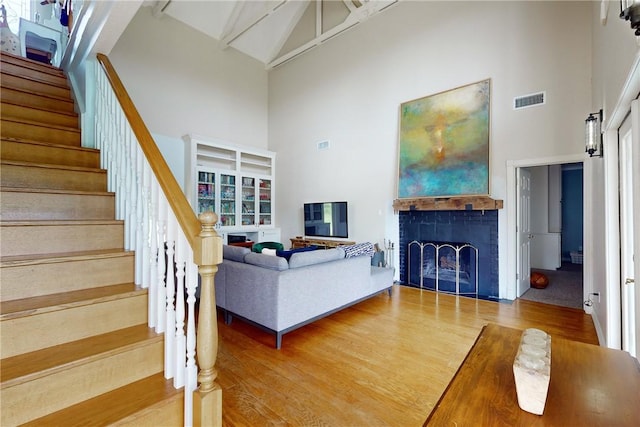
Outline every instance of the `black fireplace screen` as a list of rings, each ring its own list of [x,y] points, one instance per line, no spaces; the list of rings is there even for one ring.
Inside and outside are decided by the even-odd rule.
[[[469,296],[478,296],[478,249],[469,243],[455,242],[439,242],[415,241],[410,242],[407,249],[408,261],[408,284],[431,290]]]

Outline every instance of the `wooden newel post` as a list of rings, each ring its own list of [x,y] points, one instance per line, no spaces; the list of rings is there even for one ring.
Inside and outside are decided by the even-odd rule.
[[[212,212],[206,212],[199,215],[202,228],[199,238],[199,243],[194,250],[194,261],[198,265],[201,278],[201,289],[197,333],[196,355],[199,368],[198,378],[199,386],[194,395],[194,412],[193,421],[195,426],[222,426],[222,390],[215,381],[217,374],[215,367],[218,349],[218,337],[214,283],[214,277],[218,269],[217,265],[222,262],[222,239],[213,228],[217,220],[217,215]]]

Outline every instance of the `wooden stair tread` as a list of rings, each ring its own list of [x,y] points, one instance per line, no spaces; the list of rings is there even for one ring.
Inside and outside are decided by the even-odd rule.
[[[29,70],[34,73],[42,73],[47,75],[54,79],[60,79],[66,82],[64,83],[60,82],[58,83],[54,83],[51,81],[44,78],[40,78],[32,74],[18,74],[10,70],[3,68],[0,72],[5,75],[12,76],[31,81],[35,83],[44,83],[53,86],[65,89],[69,89],[69,86],[64,74],[60,75],[48,72],[45,70],[41,70],[30,68]]]
[[[155,332],[145,324],[142,324],[95,336],[3,359],[0,375],[1,388],[9,387],[51,374],[53,372],[66,370],[71,366],[88,362],[97,358],[103,358],[113,354],[120,353],[137,345],[146,345],[150,342],[163,341],[163,335]]]
[[[2,90],[9,90],[23,93],[26,95],[34,95],[39,97],[48,98],[52,99],[58,102],[74,105],[74,101],[68,97],[58,96],[54,94],[44,93],[23,88],[18,88],[2,86]]]
[[[78,225],[105,225],[122,224],[123,220],[41,220],[19,221],[10,221],[0,220],[0,227],[21,226],[55,226]]]
[[[4,321],[10,319],[60,310],[67,309],[78,306],[93,304],[110,300],[136,295],[142,293],[147,293],[147,290],[139,287],[132,283],[128,283],[92,288],[56,294],[28,298],[9,301],[0,301],[0,320]]]
[[[58,67],[54,66],[50,64],[46,64],[32,59],[16,55],[6,52],[2,52],[2,55],[0,55],[0,61],[20,65],[25,68],[48,73],[53,75],[58,76],[64,77],[64,73],[62,69]]]
[[[91,172],[106,173],[106,169],[75,166],[54,164],[44,163],[35,163],[22,161],[12,160],[0,160],[0,165],[5,165],[18,166],[38,168],[55,169],[69,171]]]
[[[127,256],[133,256],[133,251],[107,249],[107,250],[84,251],[63,253],[30,255],[10,256],[0,257],[0,267],[11,267],[36,264],[65,262],[101,258],[109,258]]]
[[[71,150],[89,152],[99,154],[100,152],[98,149],[86,147],[72,146],[47,142],[38,141],[19,138],[1,137],[0,142],[4,141],[19,142],[25,144],[50,147]]]
[[[2,116],[2,121],[14,123],[19,123],[28,124],[34,126],[38,126],[49,129],[61,130],[80,134],[81,130],[77,127],[64,126],[44,123],[38,121],[34,121],[25,119],[18,119],[10,117],[6,117]]]
[[[61,110],[55,110],[48,108],[44,108],[40,106],[36,107],[37,106],[24,106],[23,104],[16,102],[5,100],[0,100],[0,104],[6,104],[25,108],[31,110],[35,110],[62,115],[74,118],[78,117],[78,113]]]
[[[97,195],[101,196],[106,195],[114,195],[114,192],[102,191],[94,191],[72,190],[51,189],[45,188],[34,188],[16,187],[0,186],[0,191],[3,192],[37,193],[64,194],[84,195],[91,196]]]
[[[123,387],[72,406],[65,409],[22,425],[31,427],[52,426],[79,427],[103,425],[110,425],[132,416],[144,408],[150,409],[168,400],[183,399],[184,389],[175,389],[171,379],[167,380],[162,374],[156,374]]]

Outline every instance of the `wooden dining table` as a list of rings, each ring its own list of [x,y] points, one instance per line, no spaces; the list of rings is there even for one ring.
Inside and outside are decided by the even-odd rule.
[[[640,426],[640,363],[626,352],[556,337],[551,337],[551,369],[549,386],[543,415],[535,415],[519,408],[513,371],[513,362],[517,353],[523,331],[492,324],[484,326],[475,343],[424,424],[430,426],[632,426]]]

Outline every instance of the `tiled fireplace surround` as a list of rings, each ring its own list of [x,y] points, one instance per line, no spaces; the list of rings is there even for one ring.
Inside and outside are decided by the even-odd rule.
[[[471,244],[478,249],[479,262],[478,281],[478,298],[497,299],[499,295],[498,270],[498,210],[405,210],[399,212],[399,263],[400,283],[407,285],[407,253],[409,243],[415,240],[423,242],[462,242]],[[409,286],[419,286],[414,283]]]

